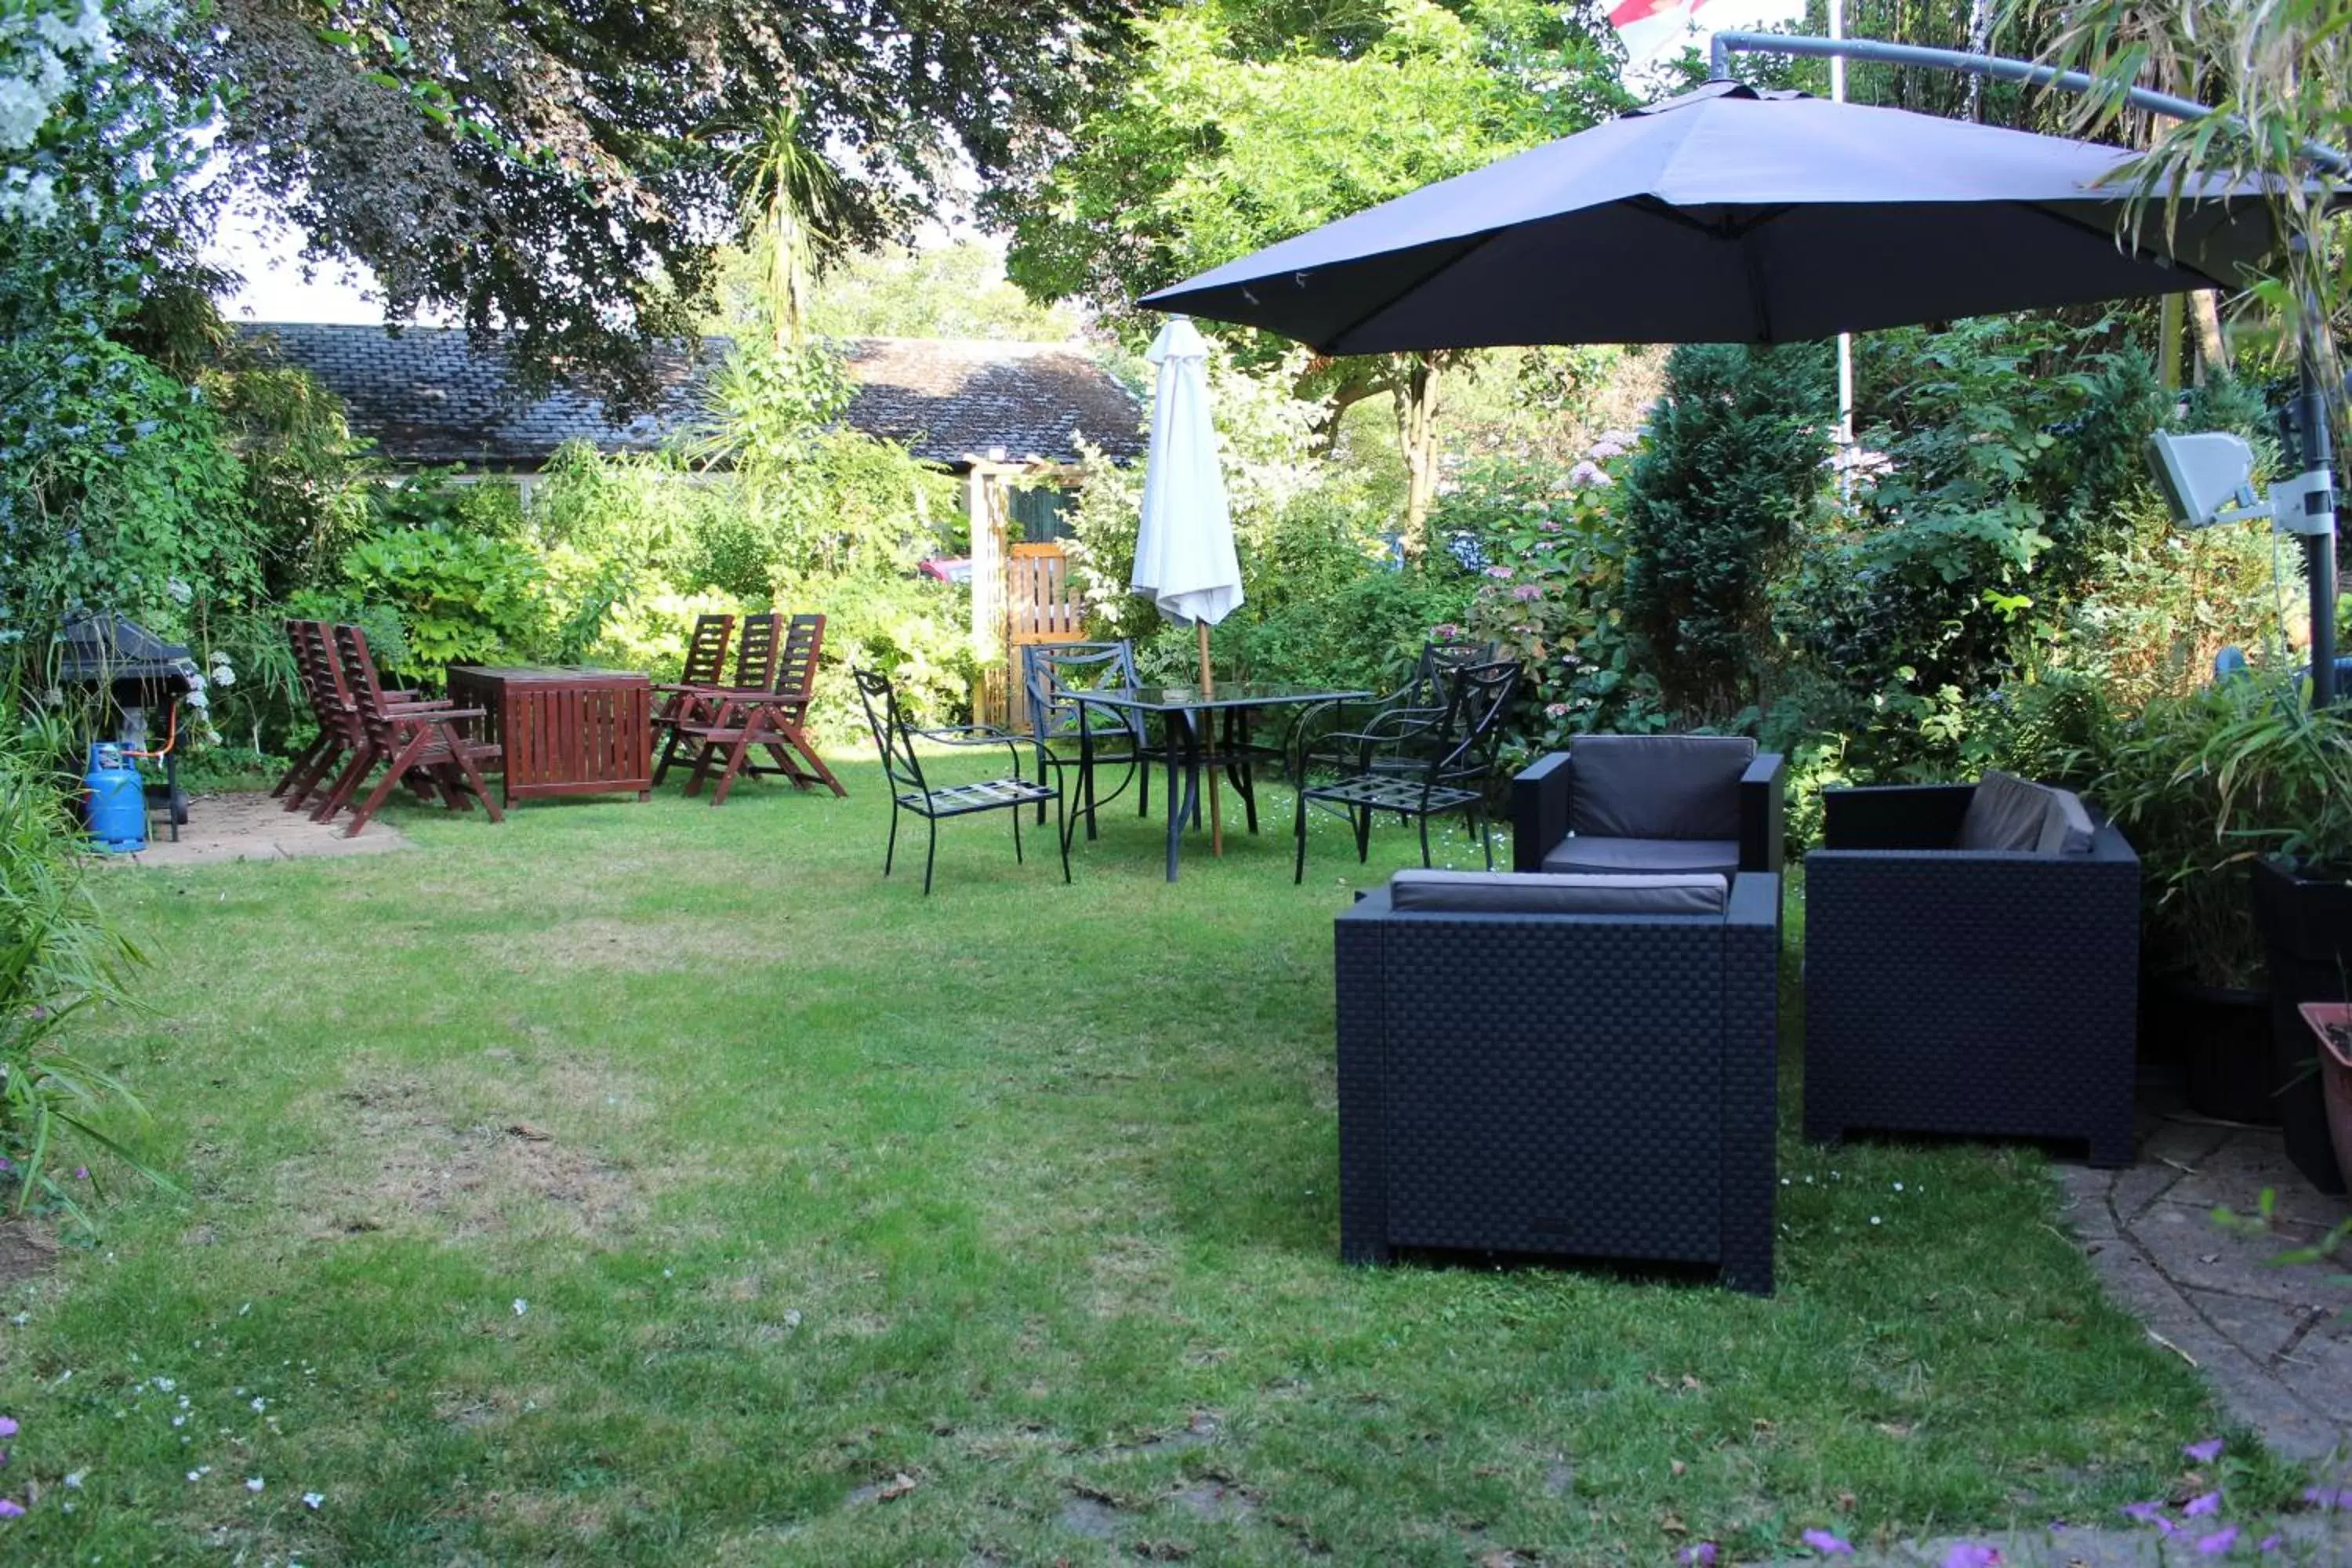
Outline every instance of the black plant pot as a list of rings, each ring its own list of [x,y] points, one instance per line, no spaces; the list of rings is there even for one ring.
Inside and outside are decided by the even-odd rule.
[[[2279,1123],[2281,1111],[2269,994],[2263,990],[2199,985],[2177,978],[2159,982],[2157,1005],[2162,1010],[2169,1045],[2182,1072],[2183,1098],[2196,1113],[2223,1121],[2266,1126]]]
[[[2290,866],[2257,860],[2250,879],[2254,916],[2265,941],[2271,989],[2273,1051],[2280,1079],[2279,1115],[2286,1152],[2297,1168],[2323,1193],[2342,1194],[2347,1186],[2329,1139],[2314,1037],[2297,1010],[2304,1001],[2352,1001],[2352,881],[2341,876],[2305,876]]]

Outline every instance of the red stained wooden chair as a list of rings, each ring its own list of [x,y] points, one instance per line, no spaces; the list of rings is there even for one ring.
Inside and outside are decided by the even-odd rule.
[[[675,727],[683,720],[706,716],[698,704],[698,694],[721,683],[736,621],[732,614],[698,615],[689,637],[678,682],[656,683],[653,689],[660,703],[652,720],[654,740],[662,749],[661,768],[654,774],[656,783],[667,769],[675,742]]]
[[[804,733],[820,662],[825,617],[820,614],[793,616],[777,656],[770,688],[761,693],[740,689],[719,700],[707,721],[680,724],[679,733],[690,738],[696,749],[695,770],[685,793],[693,796],[715,770],[719,780],[711,804],[721,805],[738,776],[781,776],[799,790],[821,784],[839,797],[846,793]]]
[[[457,708],[446,701],[399,700],[381,685],[363,629],[340,625],[331,630],[344,683],[366,741],[339,781],[319,819],[326,820],[345,804],[372,769],[381,763],[384,770],[370,794],[356,805],[345,836],[354,837],[379,809],[394,786],[413,774],[422,775],[452,809],[469,809],[468,795],[479,800],[494,823],[503,821],[503,813],[482,780],[479,764],[499,759],[500,747],[468,738],[467,725],[484,717],[483,710]]]
[[[290,619],[284,623],[300,688],[320,731],[314,741],[298,754],[270,793],[283,798],[284,810],[297,810],[362,740],[354,710],[338,694],[339,680],[329,679],[331,661],[325,622]]]
[[[676,712],[667,727],[662,752],[653,776],[655,784],[662,783],[673,763],[684,761],[699,752],[699,734],[719,720],[727,700],[737,697],[756,698],[769,694],[775,687],[782,648],[780,643],[783,616],[776,612],[765,612],[741,616],[733,681],[723,683],[717,679],[690,687],[682,682],[677,689]]]

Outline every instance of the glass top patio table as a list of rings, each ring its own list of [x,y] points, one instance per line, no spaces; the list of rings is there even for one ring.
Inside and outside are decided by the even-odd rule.
[[[1204,763],[1223,767],[1244,805],[1249,831],[1256,832],[1255,793],[1249,764],[1256,756],[1278,754],[1278,749],[1253,746],[1248,736],[1249,722],[1254,710],[1365,699],[1369,691],[1303,684],[1237,681],[1218,683],[1211,691],[1197,685],[1167,685],[1066,691],[1064,695],[1074,702],[1161,717],[1168,772],[1167,880],[1178,880],[1179,850],[1185,825],[1199,826],[1200,783]],[[1195,714],[1223,713],[1223,740],[1213,753],[1203,744],[1204,723]],[[1082,756],[1092,746],[1088,731],[1079,726]]]

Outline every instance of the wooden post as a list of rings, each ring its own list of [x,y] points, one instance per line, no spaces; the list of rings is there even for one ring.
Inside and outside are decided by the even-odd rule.
[[[1195,620],[1202,689],[1205,699],[1214,699],[1213,675],[1210,651],[1210,635],[1208,622]],[[1213,855],[1222,858],[1221,794],[1217,770],[1213,763],[1209,770],[1213,841]],[[1213,710],[1206,710],[1204,721],[1210,727],[1211,750],[1213,753],[1215,721]]]

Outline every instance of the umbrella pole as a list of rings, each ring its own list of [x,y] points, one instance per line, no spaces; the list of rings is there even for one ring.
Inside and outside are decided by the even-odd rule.
[[[1209,770],[1209,782],[1213,855],[1222,858],[1221,797],[1217,766],[1214,761],[1214,724],[1213,710],[1209,710],[1203,721],[1211,727],[1209,741],[1212,761]],[[1214,691],[1209,641],[1209,626],[1205,620],[1195,620],[1201,681],[1204,697],[1213,699]]]

